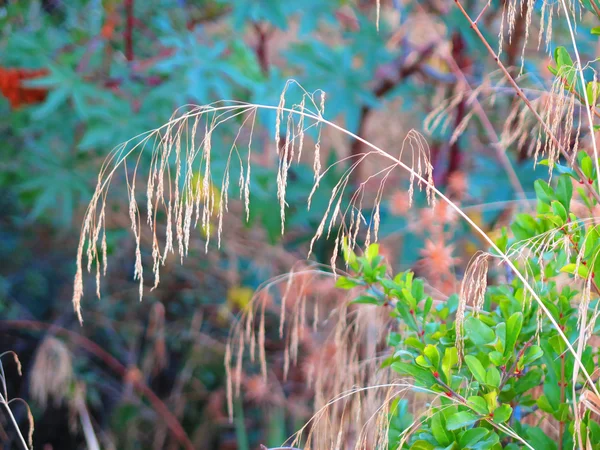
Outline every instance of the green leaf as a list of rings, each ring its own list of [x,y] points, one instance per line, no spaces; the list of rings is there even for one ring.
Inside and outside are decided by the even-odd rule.
[[[426,368],[431,368],[433,367],[430,361],[422,355],[420,355],[416,357],[415,362],[420,366]]]
[[[592,35],[600,35],[600,27],[595,27],[590,30],[590,31]]]
[[[473,428],[466,431],[461,436],[459,441],[459,445],[461,449],[472,448],[476,444],[482,440],[490,431],[484,428],[479,427],[477,428]]]
[[[588,101],[591,106],[595,105],[599,95],[600,95],[600,83],[596,82],[588,82],[586,88],[586,94]]]
[[[475,411],[480,414],[485,415],[488,413],[488,406],[486,401],[483,397],[479,396],[472,396],[467,399],[467,401],[468,405]]]
[[[576,275],[583,279],[587,279],[589,275],[589,271],[586,265],[573,263],[569,263],[561,268],[560,272],[568,273],[574,275]]]
[[[424,305],[422,315],[423,319],[425,319],[429,313],[433,304],[433,298],[431,297],[427,297],[427,298]]]
[[[504,359],[504,358],[503,354],[497,351],[491,351],[488,356],[493,365],[499,366],[503,365]]]
[[[413,336],[410,336],[404,340],[404,343],[408,346],[413,347],[419,350],[419,351],[423,351],[424,347],[424,345],[420,340]]]
[[[55,112],[60,106],[66,102],[69,96],[69,90],[63,86],[59,88],[51,91],[44,102],[37,108],[35,110],[32,116],[35,120],[39,120],[47,118],[51,114]]]
[[[520,312],[515,312],[508,320],[506,326],[506,345],[504,353],[505,357],[506,356],[512,355],[515,349],[515,346],[523,324],[523,314]]]
[[[582,171],[584,174],[588,179],[588,180],[593,179],[593,171],[594,173],[593,161],[592,159],[589,155],[585,154],[580,159],[580,164]]]
[[[476,380],[481,384],[485,384],[486,377],[486,373],[485,369],[479,360],[475,356],[469,355],[465,355],[465,361],[470,371]]]
[[[462,411],[455,414],[449,417],[447,421],[447,429],[452,431],[461,428],[466,427],[471,425],[480,419],[480,417],[470,412],[466,411]]]
[[[496,367],[490,367],[487,371],[485,379],[485,384],[492,387],[497,388],[499,387],[501,381],[501,377],[500,373]]]
[[[413,280],[411,294],[415,299],[417,303],[421,301],[423,299],[424,295],[424,284],[423,280],[419,279]]]
[[[572,66],[573,62],[569,54],[565,48],[561,46],[560,46],[556,48],[555,53],[555,60],[559,69],[563,66],[565,65]]]
[[[506,323],[504,322],[500,322],[502,323],[497,324],[495,329],[495,333],[496,335],[498,340],[496,344],[496,350],[499,352],[504,352],[504,350],[506,346]],[[502,365],[498,364],[494,362],[494,364],[498,365]]]
[[[567,221],[568,217],[567,211],[563,205],[559,202],[554,200],[551,204],[552,212],[553,210],[554,214],[562,219],[561,223],[557,224],[561,226]]]
[[[537,386],[541,383],[543,375],[542,370],[535,368],[526,372],[524,376],[518,378],[514,385],[514,390],[517,395],[520,395]]]
[[[354,304],[366,304],[379,305],[381,302],[376,298],[371,296],[365,295],[361,295],[349,303]]]
[[[425,348],[423,352],[424,354],[429,360],[434,368],[438,368],[439,366],[440,359],[440,355],[438,350],[436,346],[430,344],[425,347]]]
[[[456,347],[447,347],[444,352],[444,356],[442,360],[442,372],[446,375],[446,379],[450,379],[450,375],[452,367],[458,363],[458,353]]]
[[[379,244],[375,243],[369,245],[365,252],[365,257],[370,264],[378,255],[379,253]]]
[[[355,253],[352,249],[348,242],[348,237],[344,237],[342,244],[343,253],[345,262],[352,268],[356,271],[358,269],[357,262],[357,257]]]
[[[564,207],[567,212],[568,212],[570,208],[570,204],[572,196],[573,186],[571,180],[567,176],[561,175],[558,180],[556,191],[556,195],[557,199]]]
[[[435,446],[429,442],[424,440],[417,440],[411,445],[410,450],[434,450]]]
[[[335,287],[348,290],[353,288],[361,284],[357,281],[343,276],[340,276],[336,281]]]
[[[555,411],[554,409],[549,402],[547,396],[544,394],[539,397],[538,398],[536,402],[538,407],[543,411],[549,413],[553,414]]]
[[[432,416],[431,423],[431,431],[438,444],[445,446],[449,445],[454,439],[453,434],[447,429],[447,425],[445,417],[440,410]]]
[[[526,432],[528,438],[527,440],[535,450],[555,450],[557,447],[556,442],[552,440],[552,438],[547,435],[547,433],[538,427],[527,427]]]
[[[520,368],[521,369],[527,365],[532,363],[543,356],[543,351],[540,347],[536,345],[532,345],[526,350],[523,356],[519,362]]]
[[[551,337],[550,337],[548,341],[557,355],[560,355],[564,353],[567,348],[566,344],[562,337],[559,335],[555,335]]]
[[[490,412],[495,410],[497,406],[497,395],[498,397],[497,391],[493,391],[483,395],[485,399],[488,406],[488,411]]]
[[[493,415],[493,421],[498,424],[506,422],[510,417],[512,413],[512,408],[510,405],[506,404],[502,404],[494,410]]]
[[[409,375],[413,377],[417,381],[426,386],[430,386],[436,384],[436,380],[430,371],[422,368],[414,364],[410,364],[402,362],[394,362],[391,366],[393,370],[403,375]]]
[[[465,334],[474,344],[482,346],[490,343],[494,341],[495,337],[495,333],[490,327],[486,325],[480,320],[474,317],[470,316],[465,320],[464,327],[466,332]]]

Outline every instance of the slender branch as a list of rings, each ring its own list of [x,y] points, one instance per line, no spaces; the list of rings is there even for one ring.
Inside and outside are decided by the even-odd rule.
[[[597,176],[597,181],[598,189],[600,192],[600,163],[598,160],[598,151],[594,129],[594,123],[591,108],[586,93],[586,85],[583,72],[583,68],[572,24],[569,15],[570,13],[567,7],[565,0],[561,0],[561,4],[564,12],[573,46],[577,64],[576,70],[579,74],[579,78],[582,86],[582,90],[584,93],[583,98],[585,103],[588,120],[591,139]]]
[[[436,44],[433,42],[420,51],[418,56],[414,62],[407,66],[403,65],[406,56],[404,55],[390,65],[395,66],[397,73],[394,77],[384,77],[373,90],[374,97],[382,98],[390,91],[401,82],[418,71],[421,64],[432,54],[435,49]],[[373,109],[365,104],[361,109],[358,128],[356,134],[364,137],[367,119]],[[358,140],[354,140],[351,146],[350,155],[352,157],[359,155],[362,151],[363,147],[363,143]],[[352,173],[355,180],[361,179],[359,171]]]
[[[268,75],[269,71],[268,44],[268,38],[272,35],[273,29],[269,30],[265,30],[259,23],[254,23],[253,25],[256,32],[258,41],[256,45],[256,55],[263,74]]]
[[[591,5],[598,17],[600,17],[600,9],[596,3],[596,0],[590,0],[590,3]]]
[[[454,0],[456,5],[464,16],[468,21],[480,40],[484,45],[489,53],[494,59],[498,66],[514,89],[518,97],[522,99],[545,131],[555,146],[560,149],[562,155],[569,160],[571,159],[567,149],[561,145],[557,138],[547,124],[535,109],[528,98],[501,61],[497,54],[492,48],[477,26],[473,21],[462,5],[459,0]],[[591,185],[587,184],[585,186],[597,202],[600,203],[600,195]],[[573,165],[573,168],[581,179],[586,179],[583,173],[577,165]]]
[[[521,358],[525,352],[527,348],[531,346],[533,342],[535,337],[532,337],[526,342],[518,353],[513,363],[508,371],[504,370],[502,376],[502,380],[498,388],[498,392],[501,392],[503,388],[506,384],[510,378],[515,372],[518,362]]]
[[[126,20],[126,27],[124,36],[125,40],[125,54],[127,61],[134,61],[133,38],[134,16],[133,9],[134,11],[134,0],[125,0]]]
[[[498,159],[504,168],[513,187],[518,198],[522,200],[526,198],[525,192],[519,179],[506,153],[501,145],[500,139],[495,130],[489,118],[478,99],[478,96],[472,96],[470,100],[472,104],[474,113],[480,121],[487,136],[495,150]],[[472,93],[473,89],[470,84],[469,80],[452,53],[446,58],[446,62],[455,76],[457,81],[460,81]],[[475,23],[480,19],[482,14],[487,8],[487,3],[486,6],[475,21]]]

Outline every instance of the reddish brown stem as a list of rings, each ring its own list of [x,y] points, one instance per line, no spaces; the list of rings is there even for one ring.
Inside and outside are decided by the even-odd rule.
[[[269,71],[268,46],[268,40],[272,32],[263,29],[263,27],[259,24],[255,23],[254,28],[257,34],[258,41],[256,47],[256,52],[257,58],[263,74],[267,75]]]
[[[567,150],[559,141],[548,125],[533,106],[531,102],[526,96],[524,92],[516,82],[505,66],[500,60],[497,54],[492,48],[477,26],[462,5],[459,0],[455,0],[455,3],[463,15],[467,20],[479,39],[484,45],[489,53],[494,59],[508,81],[515,91],[517,96],[521,98],[539,123],[555,146],[560,149],[561,154],[568,160],[572,159]],[[595,200],[600,204],[600,194],[590,185],[586,184],[586,188]],[[581,170],[577,165],[573,165],[573,168],[581,179],[585,179]]]
[[[187,450],[194,450],[194,446],[176,417],[170,411],[164,403],[144,382],[139,376],[131,376],[131,371],[99,345],[82,335],[58,326],[41,322],[28,320],[7,320],[5,321],[0,321],[0,329],[4,328],[34,331],[40,331],[51,330],[54,334],[62,336],[70,340],[72,343],[81,347],[101,360],[113,371],[123,378],[127,378],[132,384],[135,390],[140,394],[146,397],[159,417],[163,419],[170,430],[174,438]]]
[[[133,61],[134,57],[133,42],[134,14],[134,0],[125,0],[126,23],[126,27],[124,36],[125,42],[125,56],[128,61]]]
[[[435,49],[435,44],[430,44],[422,50],[414,63],[406,66],[403,63],[405,58],[403,57],[391,64],[397,71],[396,77],[383,77],[373,91],[374,97],[381,98],[384,96],[402,81],[419,71],[420,65],[432,54]],[[362,106],[360,114],[357,135],[364,138],[367,119],[371,111],[371,107],[367,106]],[[351,153],[351,161],[356,161],[354,157],[362,153],[363,145],[360,141],[354,140],[351,146],[350,155]],[[360,167],[358,167],[352,173],[352,179],[353,183],[364,178],[360,174]]]
[[[458,67],[459,71],[464,74],[464,72],[470,65],[469,58],[464,55],[465,44],[461,34],[457,32],[455,32],[452,37],[452,48],[451,55]],[[453,173],[459,170],[462,164],[463,156],[460,147],[459,139],[456,139],[450,147],[450,151],[448,161],[448,165],[444,175],[444,182],[448,183],[448,180]],[[455,128],[459,127],[466,113],[466,101],[463,99],[458,105],[456,109]]]
[[[518,353],[511,367],[510,367],[507,372],[506,367],[502,370],[501,381],[497,391],[501,392],[503,388],[511,377],[515,372],[518,362],[525,352],[532,344],[534,340],[534,336],[526,342]]]

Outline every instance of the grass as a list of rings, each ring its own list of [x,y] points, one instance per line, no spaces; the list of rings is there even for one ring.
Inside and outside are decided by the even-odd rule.
[[[508,266],[552,325],[575,360],[574,381],[581,372],[588,384],[582,402],[587,405],[600,396],[593,379],[583,365],[581,359],[590,326],[585,313],[581,314],[578,341],[574,344],[566,336],[532,284],[530,275],[516,266],[527,243],[503,252],[481,227],[457,204],[436,187],[426,139],[414,129],[408,133],[399,154],[395,156],[325,118],[325,93],[309,93],[292,80],[285,85],[278,106],[225,101],[203,106],[187,106],[179,110],[167,124],[124,143],[111,152],[99,175],[96,189],[84,219],[78,250],[73,305],[82,322],[84,248],[88,272],[95,268],[96,292],[100,298],[100,279],[107,269],[105,230],[110,185],[118,170],[123,169],[129,195],[129,213],[136,249],[134,278],[139,281],[140,300],[144,294],[145,280],[141,246],[145,232],[151,236],[153,287],[159,286],[161,267],[170,253],[182,259],[189,254],[190,231],[199,226],[207,233],[205,252],[209,247],[212,227],[216,227],[217,244],[220,248],[225,214],[229,211],[230,173],[240,172],[237,181],[247,220],[250,209],[252,141],[259,111],[275,112],[274,148],[279,160],[276,181],[282,233],[285,228],[288,175],[293,162],[300,160],[307,144],[309,130],[316,131],[312,150],[314,186],[307,203],[309,209],[324,176],[338,164],[348,168],[329,194],[327,206],[310,245],[309,256],[315,243],[321,239],[335,239],[334,251],[328,268],[313,267],[273,280],[259,290],[241,319],[233,328],[226,354],[230,414],[241,385],[244,354],[248,351],[252,360],[257,358],[266,381],[268,369],[265,353],[265,312],[267,308],[266,292],[277,283],[286,284],[279,308],[279,337],[285,340],[285,375],[297,358],[303,327],[309,318],[319,325],[318,300],[307,301],[300,286],[300,300],[296,300],[288,318],[288,294],[296,279],[310,284],[310,276],[334,276],[344,272],[337,267],[338,256],[344,251],[345,242],[353,250],[363,235],[365,246],[379,239],[380,206],[387,181],[397,168],[410,178],[409,204],[417,187],[425,190],[431,208],[441,201],[464,220],[492,251],[478,253],[467,268],[460,294],[461,301],[456,319],[457,345],[461,354],[462,323],[468,300],[476,312],[482,308],[489,262],[495,260]],[[374,349],[382,336],[371,337],[360,313],[348,311],[344,298],[334,309],[336,316],[331,330],[333,342],[344,349],[336,358],[337,370],[316,381],[317,405],[321,405],[312,420],[304,445],[310,447],[314,435],[316,446],[340,447],[342,422],[354,415],[363,428],[356,438],[357,447],[369,439],[381,445],[386,445],[387,429],[383,420],[390,400],[416,388],[413,384],[378,380],[363,370],[376,368],[378,364],[361,354],[363,345]],[[474,21],[458,0],[454,3],[498,66],[503,77],[537,123],[538,131],[535,158],[546,156],[551,171],[561,154],[568,161],[573,162],[573,152],[559,134],[564,127],[576,129],[579,137],[581,124],[561,123],[562,116],[574,114],[575,96],[564,96],[564,82],[560,83],[551,100],[555,102],[546,115],[541,114],[479,29],[478,16]],[[363,143],[364,152],[340,159],[330,166],[322,168],[320,143],[323,126]],[[214,181],[211,163],[213,136],[222,124],[237,122],[240,126],[228,151],[227,165],[222,180]],[[561,0],[561,5],[575,51],[579,81],[586,86],[572,22],[574,9]],[[139,170],[142,152],[150,151],[150,169],[142,184],[145,195],[145,219],[138,201]],[[377,157],[384,167],[355,184],[350,180],[358,167]],[[592,112],[587,96],[583,96],[597,172],[600,173]],[[365,185],[378,181],[377,193],[368,209],[365,203]],[[550,237],[559,232],[558,228],[534,243],[541,253],[548,249]],[[510,1],[506,19],[510,30],[513,26],[518,3]],[[301,101],[291,105],[286,103],[288,90],[299,88]],[[493,424],[527,447],[532,448],[507,426]],[[584,182],[584,189],[599,203],[600,195],[593,185]],[[342,201],[347,190],[351,191],[349,207],[344,208]],[[582,180],[586,179],[580,167],[573,165],[573,169]],[[383,396],[363,397],[371,391],[383,391]],[[315,424],[325,417],[325,429],[319,431]],[[532,2],[528,0],[527,22],[531,21]],[[368,387],[350,388],[352,383],[371,383]],[[362,213],[367,209],[372,211],[368,220]],[[345,403],[348,397],[359,398],[355,402]],[[374,402],[372,409],[364,408],[367,402]],[[291,445],[299,445],[298,436]],[[500,160],[507,162],[500,150]],[[578,408],[573,408],[577,421]]]

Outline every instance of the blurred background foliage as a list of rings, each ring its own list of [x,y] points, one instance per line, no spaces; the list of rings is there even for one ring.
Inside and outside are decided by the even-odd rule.
[[[167,122],[177,107],[229,99],[276,105],[286,80],[294,78],[308,91],[322,89],[327,95],[325,116],[397,155],[409,128],[423,129],[424,120],[443,102],[454,99],[465,86],[457,84],[459,72],[476,87],[494,66],[450,2],[382,1],[381,20],[377,28],[375,0],[305,0],[298,2],[267,0],[0,0],[0,316],[1,350],[15,350],[24,362],[23,378],[18,378],[11,365],[5,362],[10,394],[28,401],[36,421],[35,449],[92,448],[94,433],[103,449],[176,448],[187,440],[197,449],[257,448],[258,444],[278,445],[310,416],[311,392],[301,367],[284,382],[277,370],[269,387],[252,374],[244,374],[245,395],[234,407],[237,418],[230,424],[225,411],[223,352],[230,325],[261,283],[286,271],[303,258],[328,202],[327,194],[317,196],[310,212],[305,206],[313,181],[311,163],[293,166],[287,199],[289,206],[287,234],[281,237],[275,185],[276,159],[272,145],[273,115],[263,113],[255,139],[259,151],[254,155],[250,222],[229,223],[223,248],[203,253],[203,232],[198,231],[193,253],[183,267],[174,260],[163,273],[162,285],[139,302],[133,278],[133,246],[129,237],[125,182],[115,183],[111,204],[115,217],[108,230],[109,252],[113,261],[101,301],[89,299],[84,306],[85,326],[79,327],[70,303],[75,256],[82,215],[94,189],[101,163],[114,146]],[[517,195],[479,118],[471,119],[458,139],[450,138],[473,108],[467,98],[458,99],[441,126],[433,127],[428,136],[436,182],[489,231],[502,223]],[[381,218],[381,235],[386,256],[398,270],[411,268],[434,277],[442,291],[452,291],[462,268],[479,244],[444,208],[429,213],[420,197],[409,212],[405,178],[397,174],[387,186]],[[362,152],[360,145],[327,131],[322,144],[330,163]],[[507,153],[527,196],[536,173],[522,148],[514,144]],[[483,108],[499,135],[514,97],[500,95],[494,108]],[[214,172],[224,165],[227,152],[220,153],[237,129],[225,129],[213,144]],[[487,21],[489,36],[495,36],[504,1],[492,0]],[[522,30],[504,56],[510,65],[520,65]],[[328,193],[348,166],[341,163],[323,180],[321,190]],[[333,243],[325,240],[316,247],[315,260],[328,263]],[[268,338],[269,359],[282,359],[276,330]],[[545,82],[544,62],[534,58],[526,66]],[[15,436],[2,415],[0,441],[10,443]],[[22,429],[27,429],[25,409],[15,406]],[[366,178],[369,167],[355,173],[355,184]],[[440,263],[449,265],[448,273],[439,272]],[[162,406],[173,414],[166,418]]]

